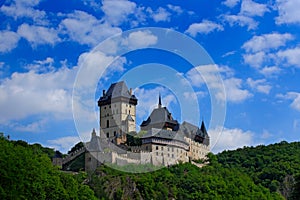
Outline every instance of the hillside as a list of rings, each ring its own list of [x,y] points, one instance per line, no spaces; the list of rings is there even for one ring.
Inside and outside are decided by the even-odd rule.
[[[0,199],[8,200],[23,199],[58,199],[56,200],[65,199],[88,199],[95,199],[93,192],[87,185],[82,184],[85,178],[85,174],[74,175],[60,171],[52,165],[49,155],[54,155],[54,150],[47,148],[45,148],[38,144],[30,145],[23,141],[9,141],[3,137],[0,137]]]
[[[57,168],[53,167],[49,156],[54,155],[54,151],[49,148],[45,148],[38,144],[30,145],[23,141],[10,141],[2,137],[0,141],[0,199],[119,199],[300,199],[300,142],[289,143],[283,142],[266,146],[247,147],[233,151],[225,151],[217,155],[209,154],[208,158],[211,163],[201,169],[189,163],[175,165],[149,173],[130,174],[110,168],[104,165],[100,166],[94,173],[88,175],[82,172],[76,175],[59,171]],[[78,170],[82,167],[83,158],[79,157],[77,161],[69,165]]]
[[[200,169],[189,163],[176,165],[169,168],[165,168],[151,173],[139,174],[129,174],[114,170],[105,166],[101,166],[91,177],[89,184],[93,189],[98,198],[113,199],[300,199],[300,163],[300,142],[291,143],[281,142],[281,143],[265,146],[251,147],[247,147],[233,151],[225,151],[217,155],[209,154],[210,165]]]

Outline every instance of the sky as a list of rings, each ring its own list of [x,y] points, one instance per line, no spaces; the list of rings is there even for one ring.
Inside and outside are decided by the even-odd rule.
[[[103,89],[107,90],[111,83],[124,80],[138,98],[137,113],[137,125],[147,118],[153,108],[157,106],[159,92],[162,97],[162,102],[179,122],[187,121],[199,126],[204,119],[212,142],[212,151],[216,153],[220,151],[283,141],[300,141],[300,29],[299,0],[227,0],[219,1],[201,0],[171,1],[139,0],[135,1],[123,0],[0,0],[0,130],[14,140],[24,140],[30,143],[37,143],[66,152],[81,139],[88,140],[93,128],[99,130],[97,101]]]

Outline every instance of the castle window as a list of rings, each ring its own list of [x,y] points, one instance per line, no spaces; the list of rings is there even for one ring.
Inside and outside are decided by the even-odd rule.
[[[163,146],[162,145],[161,150],[163,150]]]
[[[116,131],[114,131],[114,136],[116,136]]]
[[[109,105],[109,108],[111,108],[111,105]]]
[[[109,137],[109,133],[107,131],[106,135],[108,139]]]
[[[91,162],[91,157],[90,158],[89,156],[88,161]]]
[[[158,156],[158,152],[156,152],[156,156]]]
[[[170,154],[168,152],[168,157],[170,157]]]
[[[148,146],[146,146],[146,150],[148,150]]]
[[[129,113],[130,115],[130,111],[129,109]]]
[[[158,148],[160,147],[156,146],[156,150],[160,149]]]
[[[174,152],[174,148],[172,146],[172,152]]]
[[[103,108],[106,109],[106,106]]]
[[[131,108],[131,104],[129,107]]]
[[[106,124],[107,128],[109,128],[109,121],[108,119]]]
[[[161,153],[161,156],[163,156],[163,153]]]
[[[174,158],[174,154],[172,154],[172,158]]]
[[[168,146],[168,151],[170,151],[170,148]]]

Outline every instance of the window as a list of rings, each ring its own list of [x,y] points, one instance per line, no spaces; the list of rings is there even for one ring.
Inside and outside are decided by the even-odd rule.
[[[161,150],[163,150],[163,146],[162,145]]]
[[[172,158],[174,158],[174,154],[172,154]]]
[[[116,136],[116,131],[114,131],[114,136]]]
[[[108,139],[109,137],[109,133],[107,131],[106,135]]]
[[[129,109],[129,113],[130,115],[130,111]]]
[[[109,120],[108,119],[106,124],[108,129],[109,127]]]
[[[148,150],[148,146],[146,146],[146,150]]]
[[[158,152],[156,152],[156,156],[158,156]]]
[[[158,148],[160,147],[156,146],[156,150],[160,149]]]

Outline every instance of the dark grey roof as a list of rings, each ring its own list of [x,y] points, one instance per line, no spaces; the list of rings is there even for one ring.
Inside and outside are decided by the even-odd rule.
[[[113,98],[122,96],[123,97],[131,98],[131,96],[129,92],[128,88],[124,81],[120,81],[122,82],[119,82],[111,84],[111,85],[108,90],[106,94],[107,96],[111,96]]]
[[[124,81],[122,81],[115,83],[111,84],[107,92],[106,93],[104,89],[103,91],[103,95],[100,98],[98,102],[98,105],[106,105],[112,102],[111,101],[111,100],[119,98],[121,98],[125,99],[131,104],[137,105],[137,97],[136,99],[135,95],[131,94],[130,93],[126,84]]]
[[[199,128],[199,127],[196,126],[188,122],[184,121],[180,126],[179,130],[184,133],[186,137],[190,138],[194,138]]]
[[[150,115],[147,120],[142,122],[141,126],[147,126],[151,124],[155,124],[167,122],[171,123],[175,125],[178,125],[178,121],[173,119],[171,114],[166,107],[160,107],[155,109],[154,109]]]
[[[100,137],[95,135],[92,135],[91,141],[88,143],[87,144],[87,150],[90,151],[102,151],[100,140]]]
[[[184,143],[188,145],[188,144],[184,139],[184,135],[179,132],[169,130],[161,129],[151,128],[153,129],[148,130],[148,132],[140,138],[144,139],[153,137],[158,138],[170,140],[176,140]]]

